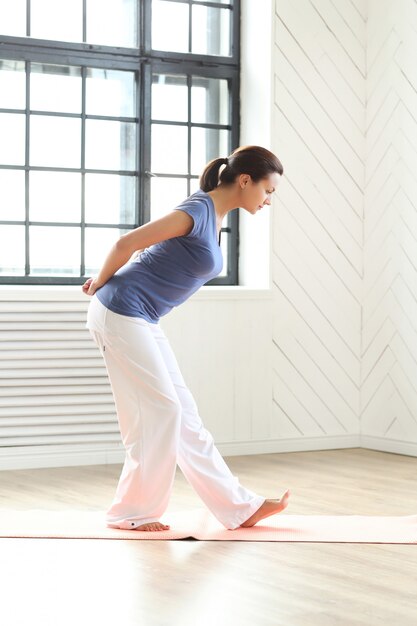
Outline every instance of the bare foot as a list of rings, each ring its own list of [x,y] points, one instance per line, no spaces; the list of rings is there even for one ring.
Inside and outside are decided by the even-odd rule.
[[[267,517],[271,516],[280,512],[284,510],[287,506],[290,493],[288,489],[284,494],[281,499],[271,499],[265,500],[264,504],[250,517],[245,522],[241,524],[241,527],[251,527],[261,520]]]
[[[135,528],[134,530],[143,531],[162,531],[171,529],[169,525],[165,525],[159,522],[155,522],[153,523],[149,523],[141,525]]]

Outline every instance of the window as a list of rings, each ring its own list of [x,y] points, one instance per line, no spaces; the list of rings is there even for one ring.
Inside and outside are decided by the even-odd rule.
[[[198,176],[208,160],[229,154],[238,144],[239,96],[239,2],[235,0],[59,0],[14,0],[12,10],[0,4],[0,267],[0,282],[20,284],[79,284],[98,271],[107,251],[118,237],[141,224],[167,212],[198,188]],[[212,284],[235,284],[237,280],[237,211],[233,211],[222,231],[224,271]]]

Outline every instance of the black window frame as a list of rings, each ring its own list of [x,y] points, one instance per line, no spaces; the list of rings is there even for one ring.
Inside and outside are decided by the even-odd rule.
[[[27,37],[0,36],[0,59],[60,65],[68,65],[81,67],[84,82],[86,68],[108,69],[133,71],[137,73],[136,113],[137,129],[137,168],[134,173],[137,177],[137,188],[135,224],[111,225],[124,229],[134,228],[150,220],[151,181],[151,102],[152,74],[169,73],[181,75],[226,79],[230,86],[230,124],[226,126],[230,132],[230,151],[239,145],[240,121],[239,93],[240,89],[240,0],[231,0],[230,4],[209,1],[197,2],[194,5],[232,10],[231,29],[231,57],[160,51],[151,49],[151,0],[138,0],[138,22],[139,44],[138,48],[128,48],[56,41],[30,38],[29,19],[30,0],[27,0]],[[0,284],[27,285],[81,285],[89,275],[85,273],[84,237],[86,227],[106,227],[106,225],[86,223],[84,201],[79,225],[81,236],[81,253],[80,276],[65,277],[55,276],[0,276]],[[228,270],[227,276],[220,276],[210,281],[208,285],[238,285],[239,223],[238,210],[229,213],[227,224],[222,229],[229,237],[227,266]],[[29,199],[26,191],[25,212],[26,274],[29,268],[28,238],[30,226],[40,224],[29,220]],[[5,166],[0,164],[0,168],[24,170],[27,178],[31,170],[55,170],[50,167],[34,168],[28,164],[29,136],[26,132],[26,158],[24,166]],[[76,169],[82,173],[83,201],[85,196],[84,183],[85,163],[81,163],[81,167]],[[81,117],[83,126],[86,118],[84,101]],[[26,100],[26,119],[31,115]],[[193,178],[188,171],[188,189]],[[197,126],[216,127],[220,125],[197,124]],[[0,226],[14,223],[9,221],[0,221]],[[1,109],[2,112],[14,113],[14,109]],[[82,130],[82,143],[85,142],[85,131]],[[86,0],[83,4],[84,18],[86,11]],[[57,226],[65,227],[62,222],[57,222]],[[186,0],[191,9],[192,0]],[[195,125],[189,120],[188,128]],[[184,0],[167,0],[171,2],[180,2]],[[62,172],[68,168],[58,168]]]

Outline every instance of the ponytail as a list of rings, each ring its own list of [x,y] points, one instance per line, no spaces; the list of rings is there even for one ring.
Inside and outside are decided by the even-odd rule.
[[[210,161],[206,166],[203,172],[200,177],[200,188],[206,192],[211,191],[217,187],[219,182],[219,172],[222,165],[227,165],[229,159],[225,158],[217,158]]]
[[[214,190],[220,183],[229,184],[233,183],[240,174],[248,174],[255,183],[273,173],[283,174],[283,167],[279,159],[271,151],[259,146],[244,146],[238,148],[227,158],[217,158],[210,161],[206,166],[200,178],[200,188],[206,192]],[[220,173],[220,169],[224,164],[226,166]]]

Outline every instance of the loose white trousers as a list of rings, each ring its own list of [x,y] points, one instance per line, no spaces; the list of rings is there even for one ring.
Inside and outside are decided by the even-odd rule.
[[[122,441],[125,448],[125,461],[113,502],[106,516],[107,526],[133,529],[142,524],[158,521],[168,506],[177,464],[189,482],[209,509],[226,528],[235,529],[250,517],[266,500],[243,487],[232,473],[215,446],[211,434],[204,428],[195,402],[183,379],[174,354],[159,324],[152,324],[141,318],[129,317],[112,312],[101,304],[97,297],[93,296],[88,310],[87,325],[104,358],[114,398]]]

